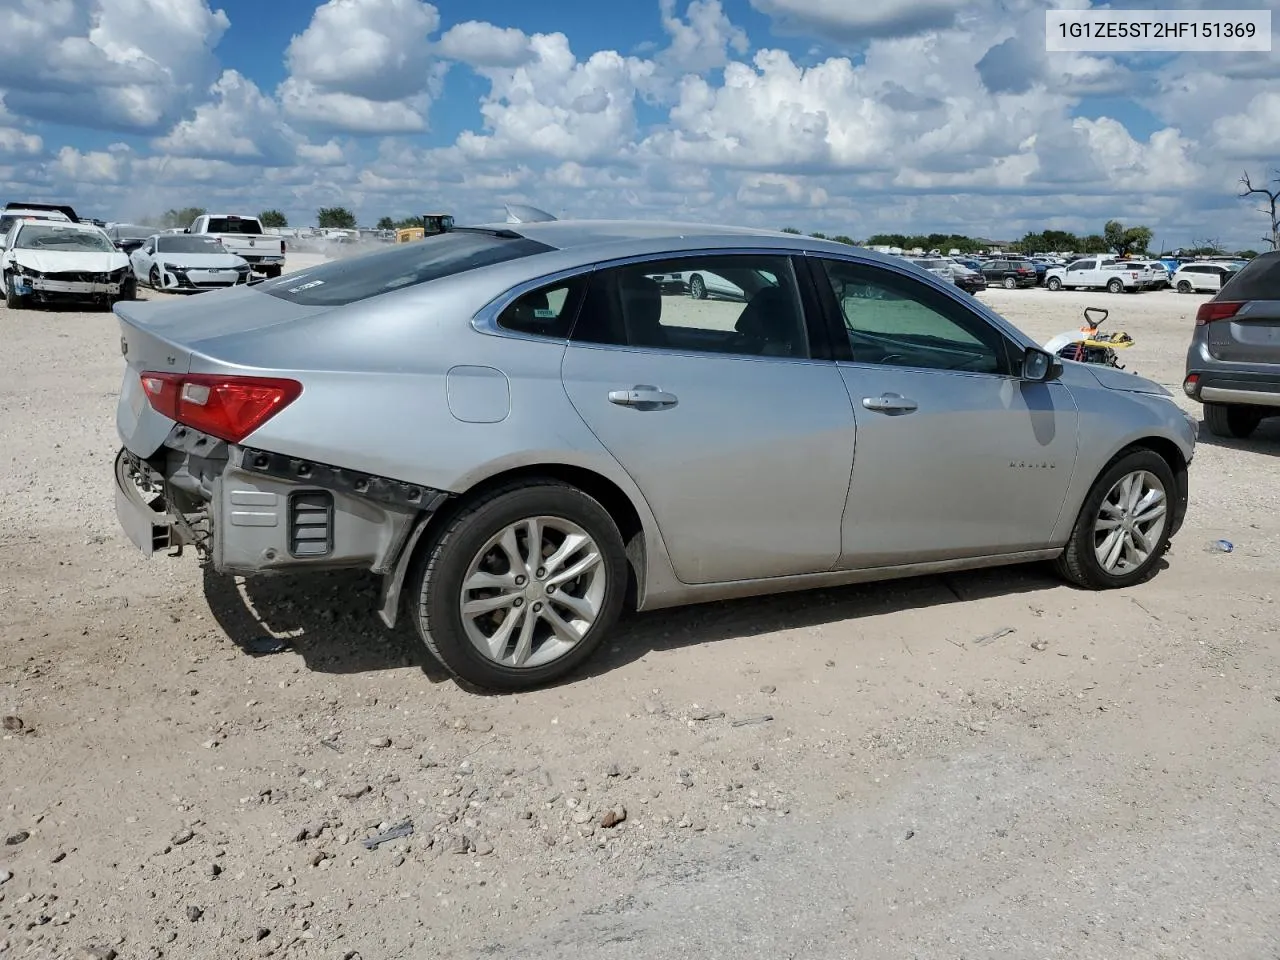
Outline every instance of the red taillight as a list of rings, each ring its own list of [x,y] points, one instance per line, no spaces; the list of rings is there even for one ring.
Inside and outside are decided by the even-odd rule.
[[[1211,322],[1234,317],[1244,305],[1244,302],[1226,301],[1208,301],[1199,306],[1196,317],[1196,326],[1205,325]]]
[[[141,374],[142,386],[153,408],[168,418],[197,430],[233,443],[238,443],[298,397],[303,386],[295,380],[259,377],[161,373],[148,371]]]

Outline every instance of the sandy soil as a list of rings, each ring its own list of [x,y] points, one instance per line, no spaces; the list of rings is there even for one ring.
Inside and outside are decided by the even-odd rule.
[[[1191,513],[1162,573],[1139,589],[1097,596],[1065,588],[1040,568],[1001,570],[655,613],[630,620],[580,677],[548,690],[506,698],[467,694],[426,663],[411,632],[384,632],[371,616],[377,584],[358,574],[240,585],[204,575],[194,558],[144,560],[118,533],[111,500],[114,402],[122,367],[109,313],[0,312],[0,715],[0,829],[0,957],[553,957],[1263,957],[1280,950],[1277,722],[1280,718],[1275,596],[1280,577],[1279,423],[1245,443],[1202,442],[1193,468]],[[1103,304],[1137,340],[1129,365],[1176,390],[1197,298],[1167,293],[1121,296],[1024,290],[983,296],[1039,339],[1076,326],[1084,304]],[[409,820],[414,833],[369,851],[360,840]],[[264,636],[288,637],[287,651],[253,657],[241,645]],[[1220,536],[1235,541],[1234,554],[1206,551]]]

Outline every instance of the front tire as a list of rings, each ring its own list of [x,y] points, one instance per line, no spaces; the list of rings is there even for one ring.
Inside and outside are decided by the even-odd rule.
[[[153,266],[149,274],[149,284],[152,289],[158,291],[161,289],[161,280],[159,271],[157,267]]]
[[[115,302],[132,301],[137,299],[137,278],[131,275],[125,279],[121,286],[120,292],[115,299]]]
[[[622,538],[612,518],[600,503],[575,487],[552,480],[534,480],[499,488],[464,507],[427,543],[413,579],[416,629],[432,655],[455,677],[481,689],[509,692],[537,687],[569,673],[590,657],[617,621],[627,589],[628,567]]]
[[[1178,293],[1185,294],[1189,294],[1193,292],[1193,288],[1191,282],[1185,281],[1179,281],[1176,288]]]
[[[707,299],[707,290],[704,279],[699,275],[695,274],[689,281],[689,293],[692,298],[698,300],[703,300]]]
[[[1252,435],[1261,423],[1262,416],[1251,408],[1236,405],[1204,403],[1204,420],[1211,434],[1217,437],[1235,439],[1245,439]]]
[[[1124,285],[1122,281],[1118,279],[1113,279],[1107,283],[1107,290],[1113,294],[1121,294],[1124,290]]]
[[[1046,281],[1046,285],[1050,291],[1057,292],[1062,289],[1062,282],[1057,276],[1051,277]]]
[[[25,298],[15,292],[14,279],[11,274],[5,274],[5,286],[6,294],[5,301],[8,308],[12,310],[19,310],[25,308],[26,305]]]
[[[1169,464],[1152,450],[1133,450],[1117,458],[1101,473],[1085,500],[1065,550],[1055,563],[1059,576],[1080,587],[1095,590],[1123,588],[1139,584],[1151,578],[1168,546],[1171,535],[1176,482]]]

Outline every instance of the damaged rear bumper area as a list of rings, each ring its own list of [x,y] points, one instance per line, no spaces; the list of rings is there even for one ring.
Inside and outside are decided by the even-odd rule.
[[[249,576],[307,569],[366,569],[384,576],[384,620],[392,624],[410,545],[427,518],[450,496],[446,492],[231,444],[177,425],[158,452],[145,460],[122,448],[115,462],[115,500],[118,519],[128,538],[147,555],[170,549],[176,556],[189,546],[220,573]]]

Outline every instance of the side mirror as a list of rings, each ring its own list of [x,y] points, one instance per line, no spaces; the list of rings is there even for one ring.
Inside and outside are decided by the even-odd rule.
[[[1054,355],[1044,350],[1032,347],[1026,349],[1023,358],[1021,376],[1023,380],[1031,382],[1045,382],[1057,379],[1063,371],[1063,366]]]

